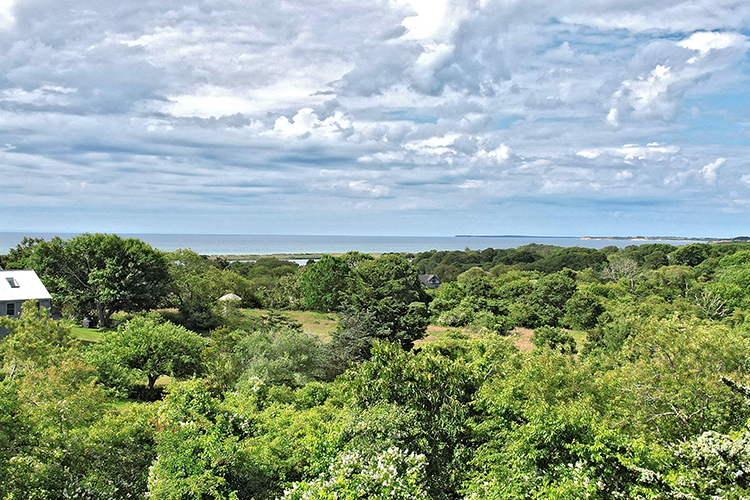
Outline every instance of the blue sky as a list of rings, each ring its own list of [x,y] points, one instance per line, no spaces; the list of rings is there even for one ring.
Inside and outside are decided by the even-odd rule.
[[[0,231],[397,235],[495,234],[736,236],[750,234],[750,3],[745,0],[557,1],[542,0],[204,1],[0,0]]]

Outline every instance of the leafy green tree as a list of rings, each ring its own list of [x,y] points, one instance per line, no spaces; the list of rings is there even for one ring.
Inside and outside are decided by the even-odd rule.
[[[694,271],[691,267],[679,265],[669,265],[646,273],[643,281],[636,284],[636,294],[643,296],[655,294],[663,298],[668,301],[673,301],[678,298],[683,298],[689,296],[691,290],[695,284],[695,275]]]
[[[37,307],[35,301],[26,301],[19,319],[0,317],[0,327],[4,328],[10,333],[0,341],[0,349],[3,371],[12,379],[29,371],[37,369],[44,369],[70,356],[71,350],[79,344],[72,336],[70,327],[62,323],[49,318],[46,311]]]
[[[371,358],[371,343],[378,339],[387,338],[389,332],[386,327],[378,323],[373,312],[365,310],[359,311],[346,307],[340,314],[336,329],[332,335],[332,341],[324,347],[327,357],[324,368],[328,373],[324,378],[331,379],[343,372],[351,362],[357,363]]]
[[[658,250],[651,253],[644,257],[643,268],[653,270],[669,265],[668,255],[662,251]]]
[[[204,369],[201,356],[206,340],[180,326],[165,322],[161,323],[152,318],[135,317],[124,326],[115,331],[105,333],[96,348],[106,354],[120,366],[136,371],[147,379],[149,389],[153,389],[156,380],[164,374],[179,379],[202,373]]]
[[[359,252],[360,251],[349,251],[341,255],[340,259],[347,263],[351,268],[357,267],[358,264],[362,262],[374,260],[374,259],[371,255]]]
[[[475,357],[458,355],[456,360],[444,354],[442,348],[428,348],[406,352],[398,344],[379,342],[373,344],[371,359],[343,376],[347,378],[344,389],[360,412],[378,405],[389,404],[399,409],[394,415],[404,412],[408,417],[393,443],[397,447],[424,455],[427,460],[427,487],[433,498],[440,499],[454,497],[464,476],[471,451],[467,444],[471,442],[470,424],[473,416],[471,401],[487,373],[497,371],[509,355],[507,344],[498,339],[493,346],[482,346],[487,350]],[[450,350],[457,355],[461,351]]]
[[[149,497],[158,500],[250,499],[267,500],[280,498],[291,483],[312,480],[320,475],[342,450],[340,422],[343,418],[356,418],[340,408],[327,405],[304,409],[292,404],[273,401],[262,381],[242,393],[227,393],[223,399],[213,397],[200,380],[194,380],[172,385],[166,398],[158,404],[157,429],[157,457],[149,472]]]
[[[456,307],[460,304],[465,295],[463,285],[455,281],[448,283],[444,283],[438,288],[432,292],[433,298],[429,305],[429,311],[433,316],[438,317],[439,315]]]
[[[671,442],[696,436],[708,430],[724,432],[740,427],[750,416],[750,410],[721,380],[721,376],[741,380],[748,375],[747,353],[750,348],[748,339],[739,332],[722,325],[706,324],[693,320],[649,318],[627,339],[620,354],[614,359],[620,365],[600,379],[606,396],[603,400],[625,429],[655,436],[662,441]]]
[[[238,469],[239,448],[232,423],[222,414],[219,401],[212,397],[199,381],[191,381],[171,387],[169,394],[159,407],[158,424],[161,430],[157,435],[157,457],[149,472],[148,483],[148,497],[157,500],[238,500],[233,481],[227,481],[227,476]]]
[[[576,291],[577,287],[575,282],[569,271],[562,271],[557,273],[547,275],[542,277],[535,283],[534,288],[528,299],[528,303],[536,309],[539,319],[541,325],[557,326],[564,313],[564,308],[566,303],[573,295]]]
[[[337,310],[341,305],[342,298],[348,287],[348,282],[351,269],[345,260],[328,255],[324,255],[319,261],[308,265],[301,279],[301,289],[303,296],[302,303],[305,309],[324,312]]]
[[[11,498],[14,493],[14,486],[11,480],[13,467],[10,462],[11,457],[22,456],[24,450],[30,445],[32,429],[18,396],[18,389],[16,384],[9,380],[0,380],[0,477],[6,478],[0,482],[0,498]]]
[[[371,312],[379,325],[387,329],[387,340],[397,342],[409,349],[415,340],[422,338],[425,334],[428,322],[427,303],[428,297],[418,275],[418,271],[404,258],[394,254],[386,254],[377,259],[360,262],[355,269],[349,294],[346,301],[354,310]]]
[[[29,434],[19,436],[22,446],[16,448],[16,453],[8,462],[8,474],[3,477],[1,489],[6,489],[6,499],[65,499],[65,492],[82,491],[80,477],[87,466],[92,466],[91,462],[84,462],[86,435],[89,427],[102,418],[107,411],[105,390],[96,383],[96,370],[73,357],[67,357],[43,369],[34,369],[27,372],[13,384],[20,406],[19,421],[29,426]],[[106,497],[88,494],[89,498],[102,498]]]
[[[455,281],[461,273],[461,269],[455,266],[450,265],[446,264],[440,264],[432,270],[430,274],[434,274],[438,276],[442,283],[449,283]]]
[[[217,302],[219,298],[228,293],[234,293],[241,298],[240,305],[246,307],[258,306],[259,302],[250,282],[230,268],[221,270],[204,257],[190,250],[180,249],[168,254],[170,279],[167,301],[171,306],[178,308],[182,324],[189,329],[206,333],[222,324],[222,308]]]
[[[673,265],[681,265],[693,267],[697,266],[709,257],[711,252],[710,245],[703,243],[696,243],[679,247],[670,254],[670,260]]]
[[[473,461],[479,468],[478,473],[470,478],[466,490],[466,499],[512,500],[526,498],[576,500],[582,498],[609,500],[621,498],[660,498],[661,484],[657,471],[662,458],[652,449],[635,440],[630,440],[611,426],[585,401],[552,405],[528,405],[517,425],[495,432],[487,443],[481,446]]]
[[[114,234],[93,234],[85,233],[65,241],[57,237],[48,242],[39,242],[29,261],[52,294],[53,300],[70,306],[79,317],[92,314],[98,317],[100,325],[106,326],[112,314],[117,311],[133,312],[147,310],[157,306],[165,294],[169,278],[166,258],[162,252],[154,249],[144,242],[133,238],[124,239]]]
[[[556,273],[564,269],[581,270],[588,268],[592,268],[597,271],[601,269],[607,262],[607,255],[603,252],[594,249],[579,247],[571,247],[567,248],[554,248],[550,255],[542,259],[525,266],[525,269],[541,271],[545,273]]]
[[[564,354],[577,354],[577,349],[575,339],[569,334],[565,332],[561,329],[547,326],[543,326],[534,330],[531,341],[537,348],[541,348],[546,347],[554,350],[558,350]]]
[[[750,250],[741,250],[737,252],[726,256],[720,259],[719,263],[720,267],[725,268],[731,267],[733,266],[750,264]]]
[[[282,327],[271,329],[248,332],[241,337],[234,349],[236,356],[239,361],[240,383],[252,378],[257,378],[270,385],[286,385],[290,387],[298,387],[303,386],[309,381],[313,380],[319,368],[321,359],[320,345],[317,339],[305,333],[299,328]]]
[[[600,316],[605,312],[605,308],[600,298],[588,291],[578,289],[565,304],[564,309],[564,316],[561,322],[566,326],[573,328],[587,330],[593,328],[597,325]]]
[[[44,238],[33,238],[25,236],[19,244],[14,248],[10,248],[7,255],[0,255],[0,269],[30,269],[31,267],[29,260],[33,254],[35,249],[40,243],[44,242]]]
[[[110,499],[122,500],[146,497],[148,473],[150,467],[156,458],[156,443],[154,437],[156,430],[156,411],[152,405],[134,404],[121,409],[120,411],[107,413],[90,427],[82,438],[82,443],[75,472],[78,490],[87,492],[89,498],[105,500]]]
[[[301,268],[295,272],[288,274],[280,278],[273,287],[263,287],[258,291],[259,299],[265,307],[275,309],[303,309],[302,303],[303,297],[301,290],[301,282],[305,268]]]

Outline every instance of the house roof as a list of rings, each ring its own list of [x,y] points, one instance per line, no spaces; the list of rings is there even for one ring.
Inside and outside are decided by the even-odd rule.
[[[0,301],[23,301],[33,299],[42,300],[46,299],[51,301],[51,296],[37,275],[34,270],[7,270],[5,271],[0,271]]]

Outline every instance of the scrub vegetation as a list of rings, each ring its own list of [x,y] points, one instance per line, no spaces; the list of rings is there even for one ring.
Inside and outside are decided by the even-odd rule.
[[[4,268],[35,268],[65,317],[59,322],[27,303],[20,319],[0,318],[9,334],[0,341],[0,499],[146,499],[163,500],[248,499],[617,499],[740,499],[750,494],[750,244],[643,245],[599,250],[532,245],[513,249],[369,256],[356,252],[323,257],[305,266],[268,257],[247,263],[207,257],[185,250],[164,254],[137,240],[86,234],[64,241],[26,240],[0,261]],[[442,285],[431,291],[422,286],[419,274],[438,274]],[[72,329],[84,316],[100,318],[99,330]]]

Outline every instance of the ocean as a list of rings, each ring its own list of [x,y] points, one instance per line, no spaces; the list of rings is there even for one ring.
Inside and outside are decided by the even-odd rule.
[[[533,243],[569,247],[577,246],[597,249],[612,245],[620,247],[658,242],[682,245],[695,242],[691,240],[648,241],[625,239],[583,239],[579,237],[512,236],[465,236],[445,237],[423,236],[326,236],[300,235],[231,235],[209,234],[124,234],[119,236],[138,238],[163,251],[171,251],[182,248],[188,248],[198,253],[208,255],[249,255],[342,253],[352,250],[368,253],[407,252],[415,253],[430,250],[480,250],[488,248],[513,248]],[[72,237],[74,233],[46,233],[36,232],[22,233],[0,232],[0,254],[4,254],[21,242],[24,236],[50,239],[56,235],[64,239]]]

